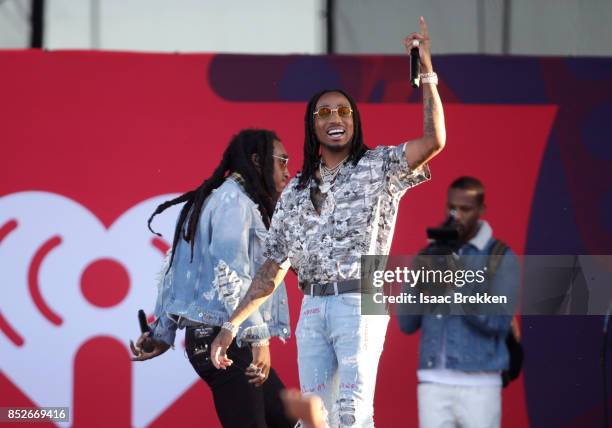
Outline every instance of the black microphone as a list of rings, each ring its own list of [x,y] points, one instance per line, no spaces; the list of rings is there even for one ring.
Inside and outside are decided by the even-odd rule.
[[[147,333],[147,332],[151,333],[151,330],[148,324],[145,312],[141,308],[138,312],[138,319],[140,327],[141,333]],[[143,350],[148,353],[152,352],[155,349],[153,344],[150,340],[146,339],[145,340],[142,345]]]
[[[420,58],[418,46],[419,46],[419,40],[412,40],[412,47],[410,51],[411,65],[411,83],[413,88],[418,88],[420,84]]]

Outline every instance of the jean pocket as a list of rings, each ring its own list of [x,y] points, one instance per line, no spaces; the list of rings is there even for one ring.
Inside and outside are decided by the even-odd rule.
[[[362,297],[360,293],[345,293],[340,295],[340,299],[342,303],[348,306],[353,307],[360,307],[361,305],[361,297]]]
[[[213,367],[210,355],[210,348],[213,340],[220,329],[219,327],[213,326],[201,326],[203,327],[192,328],[188,328],[186,335],[186,353],[189,360],[195,370],[199,372]]]
[[[208,344],[202,344],[202,346],[198,345],[193,349],[187,351],[187,355],[190,362],[193,367],[197,373],[201,376],[207,371],[215,368],[210,357],[210,350]]]

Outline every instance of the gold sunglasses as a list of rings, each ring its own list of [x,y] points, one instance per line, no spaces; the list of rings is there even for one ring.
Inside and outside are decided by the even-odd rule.
[[[348,106],[340,106],[336,108],[325,107],[321,107],[313,113],[313,114],[321,119],[325,120],[330,118],[335,111],[339,117],[343,118],[347,118],[351,116],[353,112],[352,108]]]

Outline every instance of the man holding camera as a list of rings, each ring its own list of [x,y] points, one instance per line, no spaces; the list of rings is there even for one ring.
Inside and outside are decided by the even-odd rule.
[[[489,306],[449,308],[425,315],[398,315],[400,329],[409,335],[421,328],[418,376],[419,425],[423,428],[452,426],[471,427],[499,427],[501,419],[501,402],[502,372],[509,367],[509,354],[506,344],[506,338],[511,327],[512,314],[505,310],[494,310]],[[519,270],[517,258],[507,246],[494,238],[491,226],[480,218],[485,212],[485,195],[482,183],[474,177],[460,177],[451,184],[448,191],[447,207],[451,220],[448,225],[456,229],[458,237],[454,252],[460,262],[471,269],[479,269],[487,272],[487,280],[477,288],[498,296],[507,296],[512,302],[518,288]],[[422,253],[437,254],[434,243]],[[457,291],[456,287],[450,286],[447,290]],[[493,269],[491,261],[496,258]]]

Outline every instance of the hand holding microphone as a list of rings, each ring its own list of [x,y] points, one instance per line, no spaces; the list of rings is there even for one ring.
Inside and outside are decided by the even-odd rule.
[[[170,348],[170,345],[160,341],[158,341],[150,337],[151,330],[147,322],[146,315],[142,309],[138,311],[138,319],[141,332],[142,333],[135,345],[130,339],[130,347],[131,351],[134,356],[133,361],[144,361],[159,356]]]
[[[418,88],[420,85],[420,68],[419,45],[419,41],[416,39],[412,39],[412,48],[410,49],[411,79],[411,84],[413,88]]]
[[[411,83],[414,88],[419,87],[420,83],[438,83],[431,78],[434,74],[431,59],[430,47],[431,43],[428,32],[428,28],[424,18],[421,16],[419,20],[420,32],[412,33],[404,39],[404,45],[411,58]]]
[[[145,312],[141,308],[138,312],[138,317],[140,329],[142,334],[147,333],[151,334],[151,330],[149,326],[147,321]],[[151,340],[147,338],[147,339],[143,340],[142,345],[142,349],[147,353],[151,353],[154,349],[154,345]]]

